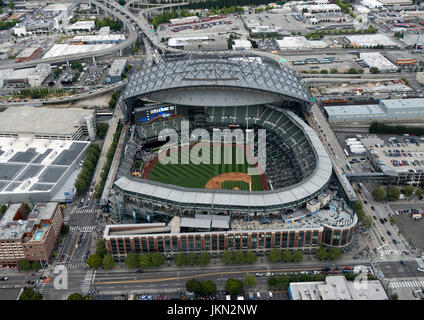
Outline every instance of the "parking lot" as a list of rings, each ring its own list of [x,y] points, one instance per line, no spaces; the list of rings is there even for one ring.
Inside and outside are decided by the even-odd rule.
[[[295,13],[275,13],[267,12],[255,13],[253,8],[253,10],[247,11],[242,15],[243,20],[245,21],[246,25],[250,25],[267,26],[273,28],[280,29],[290,34],[293,32],[297,33],[300,32],[303,34],[309,32],[315,27],[299,19],[294,18],[299,15]]]
[[[351,68],[358,68],[358,66],[354,60],[354,56],[347,54],[338,54],[329,52],[329,53],[320,55],[316,54],[312,55],[290,56],[284,56],[290,63],[293,68],[299,72],[303,71],[308,73],[314,70],[319,72],[322,70],[327,70],[329,73],[331,69],[336,69],[339,73],[346,72]]]
[[[400,214],[394,216],[396,224],[403,235],[408,242],[411,241],[414,246],[424,250],[424,236],[423,238],[424,219],[416,220],[412,218],[410,214]],[[405,205],[397,207],[396,205],[390,205],[395,210],[401,210]],[[421,211],[424,206],[421,204]]]

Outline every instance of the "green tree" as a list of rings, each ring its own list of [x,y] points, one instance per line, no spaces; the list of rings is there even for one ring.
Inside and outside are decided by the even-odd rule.
[[[39,262],[33,262],[31,266],[31,269],[37,271],[42,268],[41,267],[41,266]]]
[[[406,197],[411,198],[414,192],[414,187],[412,186],[408,186],[404,188],[404,193]]]
[[[210,261],[210,256],[207,252],[203,252],[199,255],[198,260],[199,264],[203,265],[207,265]]]
[[[62,225],[61,229],[61,233],[63,234],[67,234],[69,231],[69,226],[64,224],[65,225]]]
[[[41,293],[37,293],[33,288],[25,288],[21,294],[19,298],[19,300],[42,300],[43,298],[42,294]]]
[[[398,300],[399,298],[398,294],[397,293],[393,293],[391,296],[392,300]]]
[[[267,283],[269,288],[275,288],[278,284],[278,280],[277,276],[273,275],[269,277],[268,276]]]
[[[190,253],[189,255],[188,253],[187,260],[187,264],[192,265],[196,265],[197,263],[197,257],[195,253]]]
[[[227,294],[233,295],[241,293],[243,290],[243,282],[240,280],[231,278],[227,280],[225,284],[225,290],[229,293]]]
[[[234,255],[234,260],[236,264],[242,264],[246,263],[246,258],[245,254],[241,251],[236,251]]]
[[[10,1],[9,3],[9,7],[12,11],[14,9],[15,5],[16,4],[12,1]]]
[[[152,266],[152,263],[150,255],[146,254],[147,253],[143,253],[138,257],[139,265],[142,267],[148,267]]]
[[[376,67],[370,67],[369,71],[371,72],[369,73],[375,74],[379,73],[379,69]]]
[[[27,216],[31,211],[31,208],[28,203],[24,203],[24,211]]]
[[[385,196],[385,191],[379,186],[378,186],[373,190],[372,195],[374,198],[375,199],[380,201],[384,200]]]
[[[206,295],[211,295],[215,293],[217,288],[215,283],[213,281],[209,280],[206,280],[201,283],[201,288],[200,290],[201,294]]]
[[[234,254],[230,251],[228,250],[224,252],[221,258],[222,262],[226,264],[230,264],[234,263],[235,257],[234,259]]]
[[[99,123],[97,127],[97,134],[98,138],[103,139],[106,134],[107,131],[109,126],[107,123],[102,123],[104,122],[100,123]]]
[[[94,255],[90,255],[86,260],[86,264],[89,265],[90,268],[92,268],[96,269],[102,264],[103,260],[101,256],[97,254],[92,254]]]
[[[393,186],[391,187],[390,187],[387,194],[390,201],[394,201],[399,200],[400,192],[399,188],[397,186]]]
[[[1,204],[0,211],[1,216],[2,215],[7,211],[7,207],[4,203],[2,206]]]
[[[73,293],[69,295],[67,299],[68,300],[84,300],[84,296],[79,293]]]
[[[135,268],[139,266],[138,257],[133,253],[128,253],[127,258],[125,260],[125,264],[130,268]]]
[[[357,70],[355,68],[351,68],[348,70],[348,74],[357,74]]]
[[[188,281],[187,281],[185,286],[187,291],[192,292],[197,294],[201,293],[202,289],[202,287],[201,282],[195,279],[193,279]]]
[[[319,72],[322,74],[328,74],[329,73],[327,69],[323,69]]]
[[[257,262],[257,256],[254,252],[250,251],[248,251],[246,255],[247,262],[250,264],[253,263]]]
[[[320,260],[322,261],[323,260],[327,259],[327,249],[325,247],[321,247],[317,250],[316,255],[316,257]]]
[[[177,266],[182,266],[186,264],[186,255],[181,253],[179,253],[174,256],[174,261]]]
[[[421,198],[424,194],[424,190],[420,187],[418,187],[415,192],[415,196],[419,199],[421,199]]]
[[[392,225],[394,225],[396,222],[394,217],[391,217],[390,216],[389,221],[391,224]]]
[[[150,255],[151,256],[152,266],[156,267],[160,267],[161,266],[165,263],[165,259],[163,255],[161,253],[155,252]]]
[[[254,275],[250,274],[246,274],[245,279],[245,281],[244,282],[247,287],[252,287],[256,285],[257,283],[256,277]]]
[[[289,277],[285,275],[280,275],[277,279],[278,285],[280,288],[284,288],[288,286],[290,281]]]
[[[103,239],[99,239],[96,246],[96,254],[100,255],[102,258],[106,255],[107,251],[105,245],[105,240]]]
[[[268,260],[273,263],[281,261],[281,253],[279,249],[275,248],[273,249],[271,249],[268,255]]]
[[[338,248],[330,248],[328,251],[327,255],[329,259],[334,260],[339,258],[341,254],[340,249]]]
[[[299,262],[303,260],[303,253],[300,251],[295,251],[293,255],[293,261],[295,262]]]
[[[105,254],[103,258],[103,265],[104,269],[111,269],[113,268],[115,263],[113,258],[112,255],[108,254]]]
[[[282,252],[281,258],[284,262],[288,262],[292,261],[293,257],[292,253],[288,250],[286,250]]]
[[[19,271],[27,271],[31,269],[31,263],[27,260],[23,260],[19,262],[18,263],[18,267]]]

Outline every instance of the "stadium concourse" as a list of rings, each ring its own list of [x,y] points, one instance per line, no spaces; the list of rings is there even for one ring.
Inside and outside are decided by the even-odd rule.
[[[354,213],[345,211],[344,206],[332,205],[334,213],[326,213],[331,199],[340,205],[344,200],[327,192],[332,173],[331,161],[316,133],[302,119],[304,111],[310,109],[310,95],[294,71],[284,66],[243,60],[233,61],[222,59],[201,59],[179,60],[156,65],[138,72],[129,81],[123,95],[127,118],[132,124],[125,136],[125,148],[107,207],[112,223],[131,224],[142,222],[160,222],[161,227],[150,229],[155,236],[168,235],[171,230],[202,232],[224,231],[225,237],[231,232],[229,227],[208,227],[202,230],[202,223],[188,223],[188,228],[175,228],[175,217],[181,217],[181,225],[200,214],[215,217],[225,216],[246,221],[259,220],[267,223],[274,219],[295,225],[302,232],[301,238],[289,242],[291,247],[315,247],[325,240],[336,246],[347,246],[353,239],[353,229],[357,220]],[[245,163],[237,164],[217,163],[209,164],[181,163],[183,147],[191,150],[201,143],[222,143],[218,141],[200,140],[195,129],[204,129],[212,136],[215,129],[240,129],[254,134],[253,155],[257,155],[258,163],[253,165],[265,164],[263,175],[248,175],[247,170],[251,164]],[[167,142],[158,138],[164,131],[174,130],[178,138],[172,146],[180,161],[176,164],[161,164],[159,148]],[[316,219],[320,210],[326,215],[339,219],[331,228],[338,228],[333,242],[333,229],[330,236],[324,236],[326,220]],[[257,132],[265,130],[266,152],[261,152]],[[109,243],[108,251],[116,253],[113,244]],[[116,234],[126,235],[125,227]],[[154,251],[163,250],[163,246],[159,244]],[[129,234],[139,235],[134,228]],[[280,233],[285,227],[278,223]],[[151,243],[147,251],[154,250]],[[136,251],[142,250],[139,242]],[[185,251],[179,245],[177,251]],[[207,250],[203,243],[201,250]],[[146,235],[149,231],[139,231]],[[272,245],[277,246],[274,238]]]

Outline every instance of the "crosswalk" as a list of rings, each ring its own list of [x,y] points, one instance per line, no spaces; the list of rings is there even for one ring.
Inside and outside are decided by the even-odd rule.
[[[389,283],[389,287],[393,289],[396,288],[418,288],[422,288],[424,285],[424,281],[415,281],[409,280],[411,281],[392,281]]]
[[[74,226],[70,227],[70,229],[71,233],[72,231],[81,232],[92,232],[94,230],[95,226]]]
[[[94,213],[98,213],[102,210],[89,208],[85,208],[83,209],[78,209],[74,212],[77,214],[81,213],[85,214]]]
[[[69,270],[70,269],[83,269],[88,268],[87,264],[84,262],[80,261],[78,262],[74,262],[58,264],[57,266],[57,270],[61,270],[65,268]]]
[[[380,250],[379,253],[383,255],[402,255],[402,251],[400,250]]]

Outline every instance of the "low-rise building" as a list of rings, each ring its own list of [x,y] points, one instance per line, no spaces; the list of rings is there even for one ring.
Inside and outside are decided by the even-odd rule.
[[[50,75],[52,70],[50,65],[48,64],[38,64],[35,68],[28,76],[28,82],[31,87],[41,87],[45,79]]]
[[[196,37],[174,38],[170,38],[168,41],[168,46],[190,51],[195,50],[203,50],[207,51],[222,50],[228,50],[228,44],[226,40],[220,37],[215,38],[211,38],[206,36],[202,36],[200,37]]]
[[[170,19],[170,24],[173,25],[178,25],[190,23],[194,23],[200,20],[198,16],[190,16],[188,17],[182,17],[178,18]]]
[[[122,42],[126,40],[125,35],[121,34],[111,34],[113,35],[107,34],[109,35],[88,35],[76,36],[72,39],[70,43],[73,44],[117,44]]]
[[[378,71],[383,73],[390,72],[398,72],[400,68],[392,63],[380,53],[378,52],[361,52],[359,56],[370,68],[374,67],[378,69]]]
[[[238,50],[250,50],[252,47],[251,41],[247,40],[236,39],[235,41],[234,39],[234,44],[232,45],[232,49],[237,51]]]
[[[26,212],[23,204],[11,204],[0,221],[0,263],[1,267],[16,267],[19,262],[23,260],[42,262],[48,261],[61,230],[63,223],[63,216],[58,202],[49,202],[45,203],[38,203],[29,214]]]
[[[42,49],[41,46],[34,46],[23,49],[16,57],[15,60],[16,62],[20,62],[29,61],[33,59],[40,53]]]
[[[91,20],[89,21],[78,21],[73,24],[69,26],[64,30],[68,31],[91,31],[95,29],[95,22]]]
[[[382,46],[386,48],[399,48],[400,44],[387,36],[382,34],[362,34],[360,35],[351,35],[345,36],[346,41],[348,41],[352,46],[364,48],[374,47],[378,45]]]
[[[109,70],[109,75],[110,81],[111,83],[115,83],[121,81],[122,79],[122,74],[123,74],[128,63],[127,59],[117,59],[113,61]]]
[[[369,280],[358,285],[356,282],[346,280],[345,276],[326,276],[325,281],[309,282],[297,282],[289,284],[289,292],[290,300],[389,300],[388,296],[379,280]]]
[[[399,66],[412,65],[416,64],[417,62],[416,58],[412,55],[407,52],[403,51],[388,51],[386,55],[389,60],[393,63]]]

